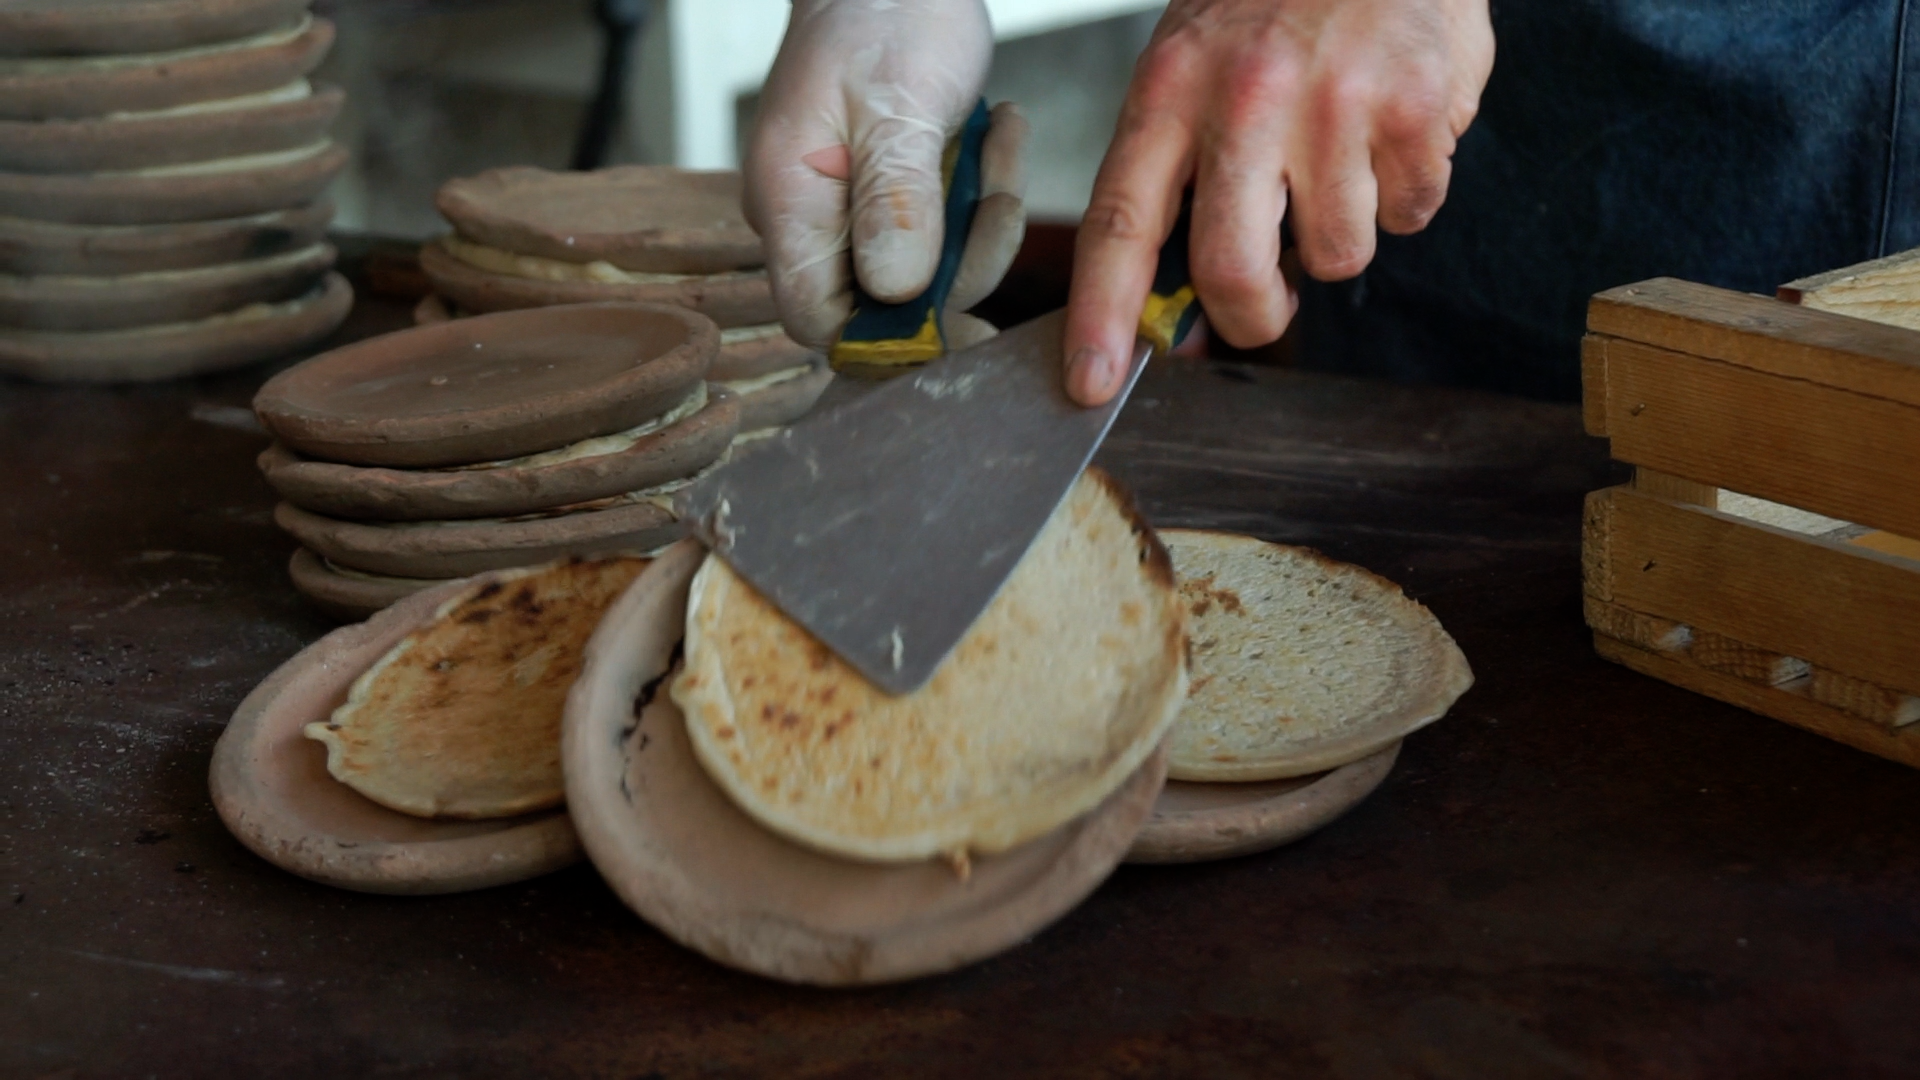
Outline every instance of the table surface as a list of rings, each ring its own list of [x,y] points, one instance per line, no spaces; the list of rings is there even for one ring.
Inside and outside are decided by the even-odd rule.
[[[364,896],[314,885],[270,867],[229,838],[211,808],[205,779],[212,745],[243,694],[327,626],[289,587],[245,408],[261,371],[153,388],[96,390],[0,383],[0,1068],[4,1076],[241,1075],[895,1076],[1557,1076],[1910,1075],[1919,1064],[1920,780],[1912,771],[1605,664],[1581,624],[1577,565],[1581,495],[1619,477],[1568,407],[1207,363],[1167,362],[1150,371],[1102,455],[1159,524],[1224,528],[1312,546],[1400,581],[1456,635],[1479,680],[1446,720],[1412,737],[1384,787],[1350,815],[1296,846],[1215,864],[1121,869],[1083,905],[1018,949],[948,976],[854,992],[794,988],[726,970],[670,942],[623,907],[587,866],[473,895],[416,899]],[[404,322],[400,305],[365,302],[343,334],[356,337]]]

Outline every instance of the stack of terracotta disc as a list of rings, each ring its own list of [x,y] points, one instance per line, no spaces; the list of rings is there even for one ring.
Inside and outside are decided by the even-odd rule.
[[[404,330],[323,354],[269,379],[254,401],[256,412],[278,441],[260,456],[260,468],[282,498],[275,520],[302,544],[290,567],[295,587],[334,615],[356,619],[447,579],[567,557],[657,550],[682,534],[671,508],[672,493],[724,457],[739,429],[739,397],[705,381],[720,337],[710,319],[669,305],[595,304],[499,313]]]
[[[710,317],[721,329],[721,344],[710,377],[741,397],[741,431],[747,435],[790,422],[809,410],[833,377],[823,358],[792,341],[778,327],[760,243],[740,212],[740,174],[627,165],[586,173],[558,173],[530,167],[498,169],[448,182],[438,191],[437,206],[456,231],[424,246],[421,263],[435,290],[416,315],[423,324],[460,315],[581,302],[628,301],[677,304]]]
[[[352,297],[345,280],[330,272],[336,254],[323,240],[333,207],[320,194],[348,157],[326,134],[343,101],[338,88],[316,88],[305,79],[333,43],[332,24],[307,14],[307,0],[14,0],[0,5],[0,371],[59,381],[139,381],[217,370],[292,352],[324,337],[344,318]]]

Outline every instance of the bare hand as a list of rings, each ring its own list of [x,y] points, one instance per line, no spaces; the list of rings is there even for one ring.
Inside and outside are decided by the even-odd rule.
[[[1493,40],[1486,0],[1173,0],[1139,63],[1079,234],[1064,343],[1069,394],[1085,405],[1103,404],[1119,390],[1161,243],[1169,235],[1188,183],[1195,188],[1190,253],[1192,277],[1212,330],[1233,346],[1249,348],[1278,339],[1299,302],[1279,271],[1280,222],[1292,200],[1293,228],[1305,271],[1324,281],[1360,274],[1374,256],[1375,222],[1388,233],[1409,234],[1424,228],[1445,199],[1454,144],[1473,119],[1493,60]]]

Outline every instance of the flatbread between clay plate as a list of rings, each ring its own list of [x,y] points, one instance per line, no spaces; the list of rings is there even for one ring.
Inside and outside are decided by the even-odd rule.
[[[1170,778],[1199,781],[1251,781],[1303,775],[1332,769],[1374,753],[1441,717],[1473,681],[1466,659],[1432,614],[1387,580],[1312,552],[1233,534],[1194,530],[1165,530],[1161,535],[1174,561],[1190,619],[1195,673],[1189,701],[1170,737]]]

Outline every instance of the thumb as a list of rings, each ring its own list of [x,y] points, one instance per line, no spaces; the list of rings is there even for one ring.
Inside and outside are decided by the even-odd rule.
[[[942,156],[946,139],[945,126],[930,118],[893,114],[857,118],[852,137],[851,237],[856,273],[869,294],[884,302],[899,303],[921,294],[932,280],[944,234]]]

